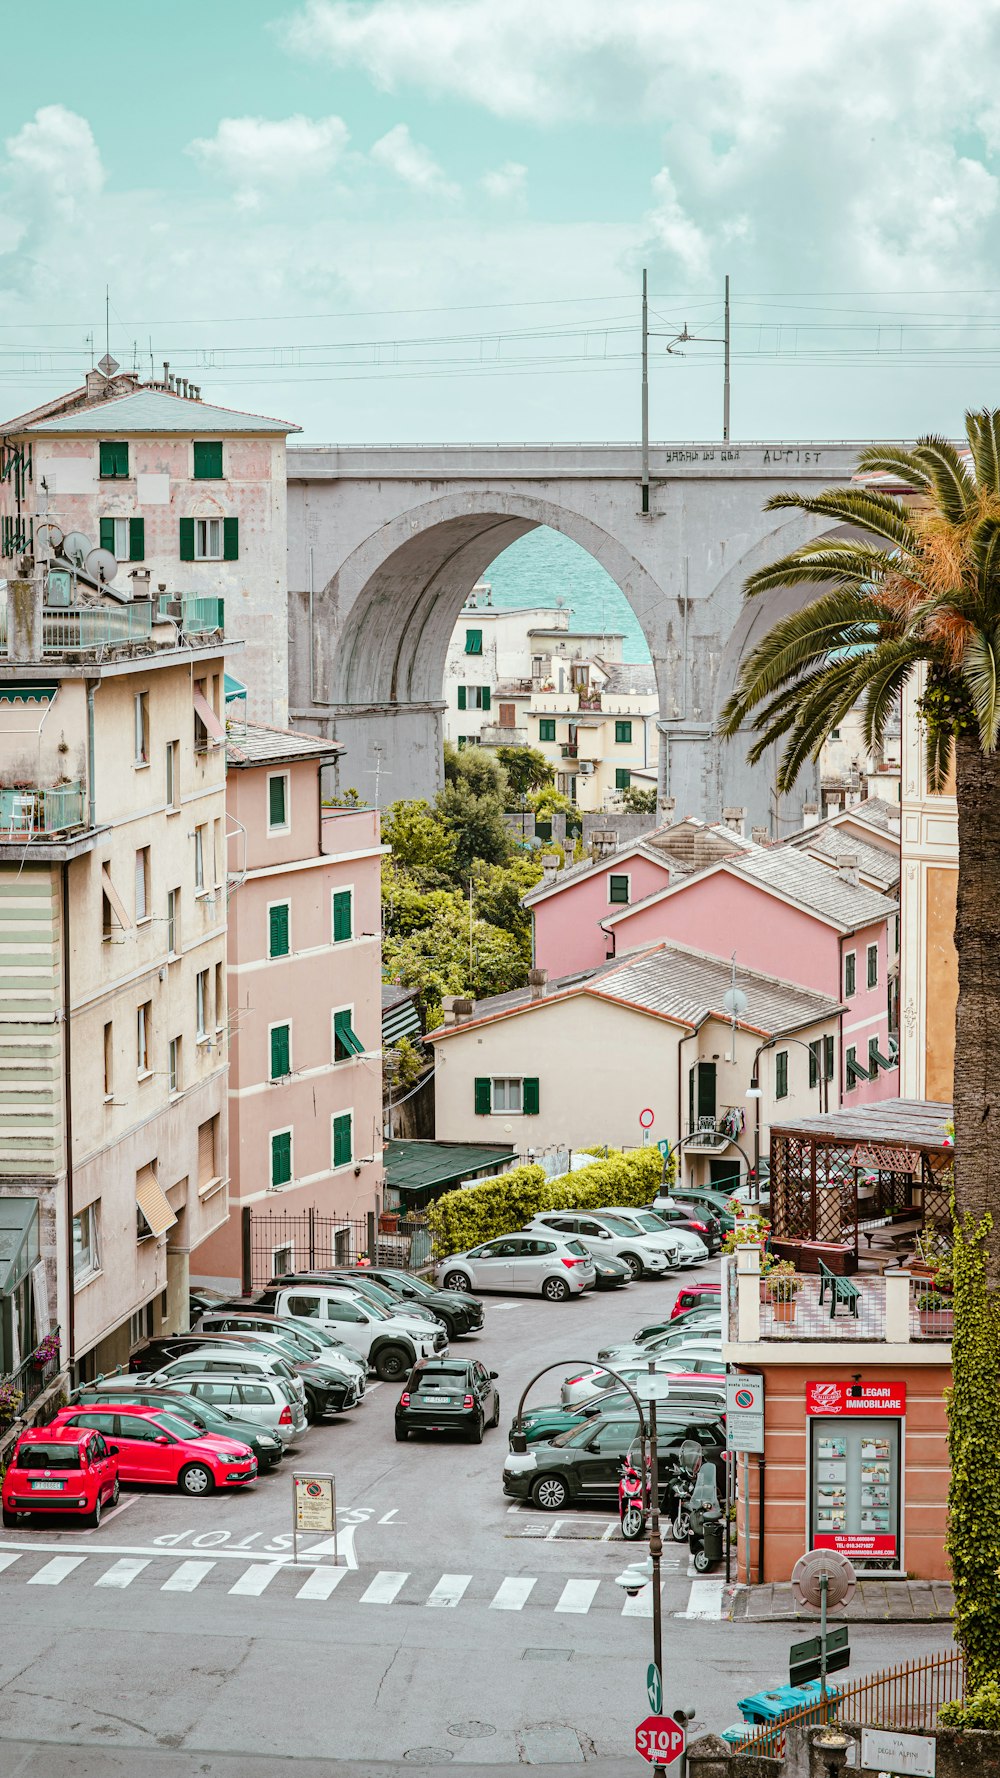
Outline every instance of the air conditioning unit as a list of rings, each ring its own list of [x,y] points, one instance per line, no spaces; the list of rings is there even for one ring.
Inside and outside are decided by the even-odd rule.
[[[578,761],[576,771],[581,775],[593,775],[595,768],[595,763],[592,761]]]

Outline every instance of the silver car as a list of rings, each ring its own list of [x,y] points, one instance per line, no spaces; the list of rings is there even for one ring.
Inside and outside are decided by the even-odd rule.
[[[303,1359],[310,1360],[320,1371],[356,1382],[358,1400],[364,1395],[367,1372],[365,1362],[359,1355],[356,1360],[332,1347],[326,1347],[303,1325],[269,1314],[224,1310],[204,1313],[192,1332],[245,1334],[281,1352],[293,1362]]]
[[[651,1239],[618,1216],[609,1212],[555,1211],[538,1213],[525,1228],[530,1232],[552,1230],[566,1238],[574,1238],[596,1257],[619,1259],[628,1265],[634,1280],[646,1276],[663,1276],[678,1263],[679,1245],[661,1224],[656,1239]]]
[[[171,1378],[171,1386],[174,1391],[187,1394],[209,1405],[223,1408],[272,1432],[286,1448],[297,1442],[308,1425],[305,1409],[290,1383],[281,1378],[255,1377],[230,1377],[196,1372]]]
[[[290,1384],[304,1408],[305,1404],[305,1386],[284,1356],[263,1347],[255,1348],[232,1339],[232,1344],[204,1347],[173,1359],[151,1375],[150,1381],[171,1383],[190,1375],[220,1375],[230,1378],[242,1376],[280,1378]]]
[[[667,1235],[674,1245],[678,1255],[676,1263],[683,1267],[702,1263],[710,1257],[708,1247],[695,1232],[665,1222],[652,1212],[642,1208],[614,1206],[600,1214],[612,1216],[634,1228],[649,1240],[656,1241],[663,1235]]]
[[[557,1236],[546,1229],[530,1233],[521,1233],[491,1240],[438,1262],[435,1272],[436,1283],[443,1288],[459,1291],[504,1291],[540,1294],[549,1301],[563,1301],[593,1286],[596,1274],[592,1256],[580,1241]]]
[[[725,1375],[712,1367],[704,1373],[703,1385],[692,1376],[707,1361],[695,1360],[681,1367],[667,1359],[655,1360],[655,1372],[678,1378],[676,1386],[688,1398],[694,1395],[702,1396],[703,1386],[705,1398],[725,1403]],[[563,1379],[560,1389],[560,1399],[564,1406],[576,1406],[591,1397],[602,1388],[615,1386],[616,1378],[600,1366],[584,1368]],[[633,1361],[614,1366],[617,1376],[634,1388],[636,1379],[649,1376],[649,1361],[638,1364]],[[713,1367],[720,1364],[722,1360],[711,1360],[707,1363]]]

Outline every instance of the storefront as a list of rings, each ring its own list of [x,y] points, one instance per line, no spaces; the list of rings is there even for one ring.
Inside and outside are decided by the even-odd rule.
[[[905,1438],[906,1383],[899,1381],[872,1383],[811,1380],[806,1383],[805,1400],[808,1440],[808,1482],[807,1513],[810,1547],[834,1549],[849,1557],[856,1567],[905,1568],[902,1537],[903,1453]]]

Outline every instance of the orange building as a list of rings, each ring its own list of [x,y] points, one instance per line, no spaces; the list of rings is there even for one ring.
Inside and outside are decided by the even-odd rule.
[[[957,814],[952,775],[941,794],[931,792],[927,783],[923,727],[917,705],[924,686],[923,669],[912,677],[903,697],[902,718],[901,876],[900,883],[900,1094],[907,1098],[950,1101],[953,1088],[955,1015],[957,998],[957,956],[954,939],[958,868]]]

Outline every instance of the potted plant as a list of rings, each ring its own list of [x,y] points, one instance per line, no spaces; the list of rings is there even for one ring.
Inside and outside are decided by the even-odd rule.
[[[760,1254],[761,1300],[765,1300],[763,1280],[777,1262],[768,1248],[771,1232],[771,1223],[755,1211],[747,1213],[747,1206],[734,1198],[730,1205],[737,1217],[735,1227],[728,1231],[723,1241],[721,1250],[725,1254],[734,1254],[740,1247],[757,1246]]]
[[[59,1358],[61,1347],[60,1335],[56,1332],[51,1332],[43,1337],[39,1344],[29,1357],[33,1366],[41,1370]]]
[[[951,1297],[941,1289],[931,1288],[920,1292],[916,1300],[921,1333],[928,1335],[951,1335],[954,1327],[954,1311]]]
[[[0,1424],[8,1424],[15,1419],[23,1403],[23,1393],[15,1387],[10,1378],[0,1379]]]
[[[801,1287],[801,1281],[791,1260],[780,1260],[772,1263],[766,1274],[764,1282],[765,1298],[770,1303],[774,1320],[789,1323],[794,1321],[796,1308],[795,1297]]]

